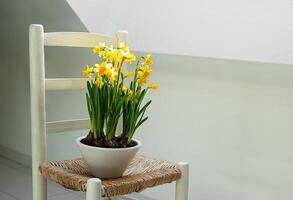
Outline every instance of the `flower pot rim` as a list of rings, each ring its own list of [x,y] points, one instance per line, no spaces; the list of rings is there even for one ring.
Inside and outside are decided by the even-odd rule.
[[[141,142],[137,139],[133,138],[131,139],[137,143],[135,146],[129,147],[123,147],[125,148],[121,147],[116,148],[106,147],[98,147],[87,145],[82,143],[81,140],[85,138],[87,136],[83,136],[76,138],[76,142],[78,145],[86,147],[86,148],[95,149],[106,151],[126,151],[132,149],[140,148],[142,146],[142,142]]]

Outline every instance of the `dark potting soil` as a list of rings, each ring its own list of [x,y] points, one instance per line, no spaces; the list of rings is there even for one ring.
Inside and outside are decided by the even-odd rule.
[[[132,147],[137,145],[137,142],[136,142],[132,140],[128,145],[126,141],[126,140],[120,137],[114,137],[112,140],[108,141],[107,141],[103,138],[99,139],[95,139],[93,134],[92,132],[88,132],[90,133],[84,138],[80,141],[82,143],[86,145],[92,146],[95,147],[112,148],[127,148]]]

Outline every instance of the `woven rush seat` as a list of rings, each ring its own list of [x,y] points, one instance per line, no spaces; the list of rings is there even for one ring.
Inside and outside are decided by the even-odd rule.
[[[133,192],[139,192],[147,188],[172,182],[178,180],[181,176],[180,170],[173,164],[169,162],[159,160],[138,154],[131,162],[124,173],[122,177],[115,179],[102,179],[103,196],[109,197],[113,196],[129,194]],[[80,158],[78,159],[47,162],[40,165],[39,170],[44,177],[57,183],[68,189],[86,192],[86,184],[88,179],[93,178],[84,160]]]

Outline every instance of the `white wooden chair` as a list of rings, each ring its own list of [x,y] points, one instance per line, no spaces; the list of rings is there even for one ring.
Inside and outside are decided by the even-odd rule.
[[[39,172],[39,168],[40,164],[46,161],[46,134],[75,130],[89,129],[89,120],[87,119],[68,120],[64,121],[46,122],[45,94],[45,90],[58,90],[81,89],[86,87],[86,79],[81,78],[79,79],[74,78],[62,79],[45,79],[44,46],[84,47],[91,48],[95,46],[99,43],[104,42],[108,45],[112,45],[115,47],[121,42],[126,43],[127,33],[126,31],[118,31],[116,37],[108,37],[92,33],[80,32],[58,32],[44,33],[43,26],[36,24],[32,24],[29,29],[30,71],[31,110],[32,164],[33,190],[33,200],[47,200],[47,180]],[[175,200],[188,200],[188,164],[182,162],[178,163],[178,167],[181,171],[182,175],[180,179],[176,181],[176,185]],[[102,190],[101,180],[97,178],[92,178],[87,181],[86,200],[101,200],[101,188]]]

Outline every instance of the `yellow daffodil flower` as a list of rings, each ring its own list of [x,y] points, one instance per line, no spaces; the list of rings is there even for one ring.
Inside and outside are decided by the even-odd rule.
[[[105,59],[111,62],[113,61],[115,52],[107,51],[105,54],[104,59]]]
[[[100,54],[98,53],[102,50],[97,46],[92,49],[93,54]]]
[[[138,73],[140,77],[140,78],[145,79],[149,77],[152,71],[149,66],[144,66],[146,67],[140,67]]]
[[[158,89],[158,85],[155,83],[153,83],[148,87],[153,90],[157,90]]]
[[[151,59],[151,54],[148,54],[145,58],[143,63],[141,64],[151,66],[153,65],[153,61]]]
[[[118,74],[119,70],[119,69],[116,65],[114,68],[114,72],[117,72]]]
[[[113,75],[112,70],[113,69],[107,68],[105,72],[105,76],[109,78],[109,79],[112,78]]]
[[[118,72],[115,72],[115,69],[111,69],[112,71],[112,75],[111,79],[112,81],[116,81],[118,77]]]
[[[82,71],[82,75],[86,77],[91,78],[92,73],[93,71],[93,67],[91,66],[87,66],[87,68],[86,69]]]
[[[133,97],[134,93],[132,90],[128,90],[128,91],[127,95],[128,93],[128,98],[131,99]]]
[[[136,57],[133,53],[129,52],[123,52],[124,60],[126,63],[131,63],[136,60]]]
[[[133,72],[129,71],[126,73],[126,76],[128,79],[132,77],[133,76]]]
[[[110,62],[106,63],[106,68],[109,69],[113,68],[113,67],[112,63],[108,63]]]
[[[95,82],[98,87],[102,87],[104,84],[104,83],[101,78],[98,78],[98,80],[97,78]]]
[[[107,63],[103,62],[101,64],[97,66],[98,71],[97,69],[99,75],[102,76],[106,75],[105,74],[106,68],[106,64]]]
[[[139,78],[137,81],[140,86],[144,86],[148,81],[148,79],[146,78]]]
[[[99,43],[97,46],[92,49],[92,50],[94,54],[99,54],[97,55],[101,56],[105,54],[105,50],[106,46],[105,43]]]
[[[119,45],[119,49],[122,51],[129,51],[129,47],[124,43],[120,43]]]
[[[123,58],[123,55],[119,54],[121,53],[116,53],[113,57],[113,62],[119,63],[122,62]]]
[[[115,87],[115,80],[114,79],[110,79],[110,83],[112,87]]]
[[[125,95],[126,94],[128,90],[129,89],[125,86],[122,87],[122,91]]]

